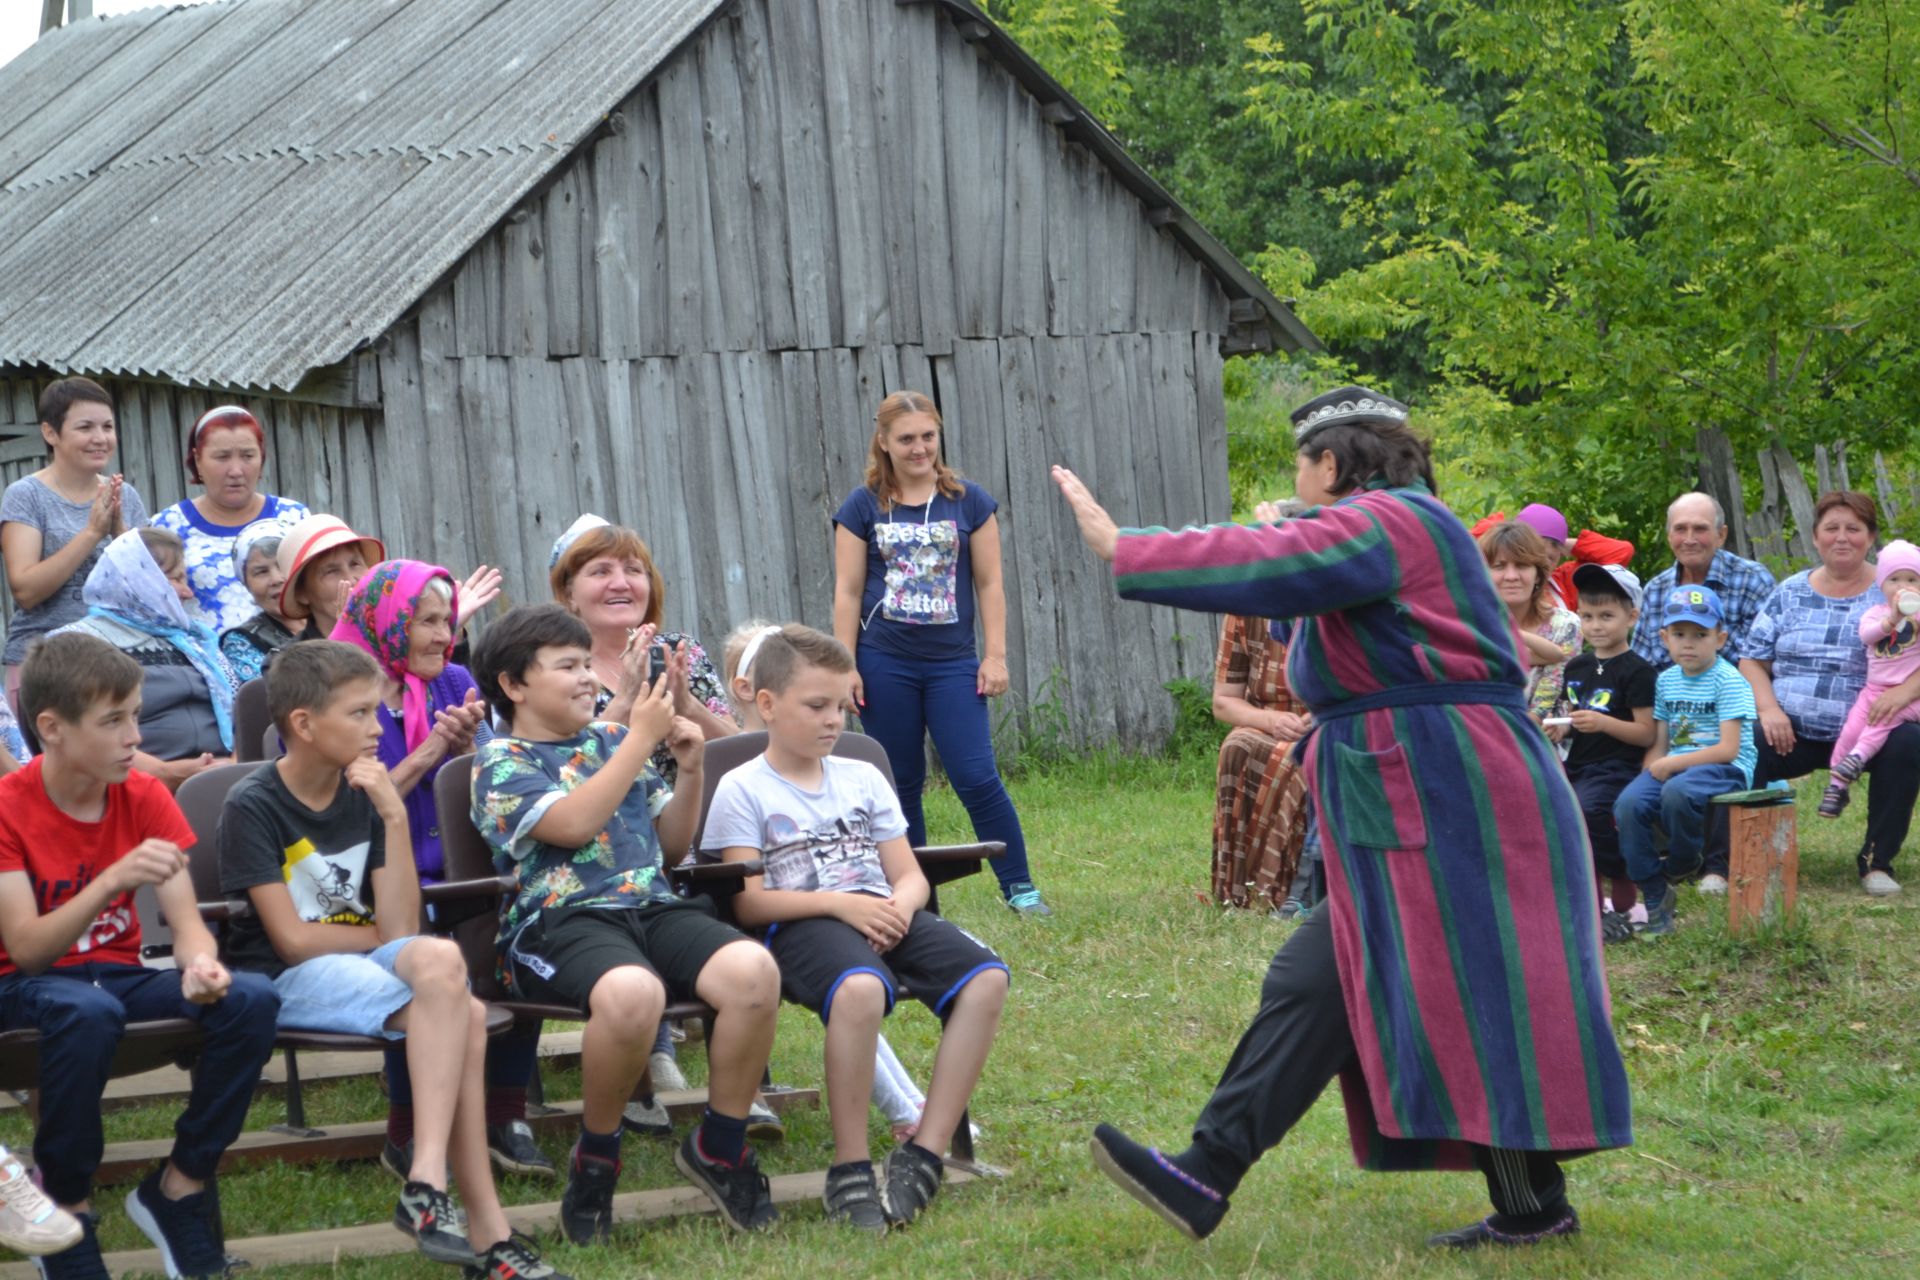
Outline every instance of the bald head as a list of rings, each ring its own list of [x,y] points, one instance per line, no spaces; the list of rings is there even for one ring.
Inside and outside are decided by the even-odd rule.
[[[1706,493],[1690,492],[1677,497],[1668,508],[1666,530],[1670,548],[1681,571],[1682,581],[1702,582],[1715,555],[1725,541],[1727,531],[1724,511],[1716,499]]]

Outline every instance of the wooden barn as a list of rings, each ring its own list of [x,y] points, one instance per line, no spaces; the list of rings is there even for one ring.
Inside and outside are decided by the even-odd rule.
[[[1016,699],[1060,701],[1089,741],[1156,742],[1171,722],[1165,680],[1210,672],[1215,632],[1206,621],[1113,601],[1045,477],[1053,460],[1080,468],[1125,521],[1148,523],[1224,517],[1229,509],[1222,371],[1227,354],[1311,345],[1313,336],[1026,55],[966,0],[232,0],[83,21],[51,33],[0,71],[0,484],[41,465],[34,397],[51,376],[86,372],[117,395],[123,468],[157,509],[184,496],[181,436],[201,410],[229,399],[248,404],[271,431],[268,486],[385,538],[391,551],[465,570],[481,560],[504,567],[513,600],[543,600],[550,542],[585,509],[641,529],[668,579],[668,620],[710,641],[750,616],[831,622],[831,510],[860,478],[875,405],[891,389],[924,389],[943,406],[950,460],[1000,497],[1008,560],[1010,663]]]

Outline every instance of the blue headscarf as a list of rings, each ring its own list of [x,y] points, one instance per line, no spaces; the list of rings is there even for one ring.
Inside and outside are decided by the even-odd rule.
[[[216,721],[223,744],[231,751],[233,742],[232,716],[235,682],[212,629],[191,619],[173,586],[153,558],[137,530],[128,530],[108,544],[84,583],[82,595],[89,608],[89,617],[101,617],[170,643],[202,674],[211,692]]]

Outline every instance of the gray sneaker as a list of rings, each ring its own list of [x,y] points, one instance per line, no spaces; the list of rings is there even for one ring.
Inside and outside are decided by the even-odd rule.
[[[0,1147],[0,1244],[26,1255],[39,1256],[62,1252],[81,1242],[85,1233],[82,1223],[72,1215],[53,1204],[30,1178],[25,1169],[4,1147]]]
[[[1639,930],[1638,936],[1643,939],[1661,937],[1673,933],[1675,929],[1674,915],[1675,893],[1669,890],[1659,904],[1648,906],[1647,922]]]
[[[668,1052],[656,1052],[650,1055],[649,1064],[653,1085],[656,1090],[671,1091],[688,1090],[690,1086],[675,1057]]]
[[[1867,895],[1877,897],[1884,897],[1896,895],[1902,892],[1902,886],[1884,870],[1874,869],[1861,879],[1861,886]]]
[[[669,1113],[653,1094],[642,1099],[630,1100],[623,1109],[622,1126],[627,1130],[643,1136],[658,1137],[670,1137],[674,1131]]]

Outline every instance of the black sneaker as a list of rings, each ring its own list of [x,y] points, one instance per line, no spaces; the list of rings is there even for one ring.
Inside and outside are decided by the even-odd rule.
[[[384,1143],[380,1159],[381,1167],[404,1185],[411,1179],[411,1167],[413,1151],[413,1144],[411,1140],[404,1144],[396,1144],[389,1140]]]
[[[514,1120],[487,1128],[487,1140],[492,1163],[502,1171],[558,1178],[558,1172],[554,1164],[541,1150],[534,1138],[531,1126],[524,1120]]]
[[[1858,781],[1865,769],[1865,762],[1857,753],[1850,753],[1832,766],[1831,771],[1834,776],[1848,783]]]
[[[1817,816],[1825,818],[1839,818],[1850,802],[1850,788],[1846,783],[1835,781],[1830,783],[1824,792],[1817,809]]]
[[[1181,1170],[1158,1151],[1134,1142],[1112,1126],[1099,1124],[1090,1142],[1095,1165],[1130,1195],[1193,1240],[1202,1240],[1216,1229],[1229,1207],[1228,1197]]]
[[[728,1226],[739,1232],[759,1231],[771,1227],[779,1218],[771,1198],[769,1180],[760,1172],[752,1148],[744,1149],[740,1164],[731,1166],[710,1161],[698,1151],[699,1130],[696,1126],[674,1150],[674,1164],[683,1176],[708,1195]]]
[[[586,1245],[605,1240],[610,1234],[613,1214],[612,1201],[622,1165],[619,1161],[609,1161],[583,1155],[576,1144],[569,1158],[569,1175],[561,1204],[560,1216],[562,1229],[568,1240],[577,1245]]]
[[[1616,911],[1604,911],[1601,918],[1603,944],[1613,944],[1632,940],[1635,931],[1628,913]]]
[[[823,1202],[828,1220],[843,1223],[855,1229],[877,1234],[885,1234],[890,1226],[882,1204],[871,1163],[863,1162],[863,1167],[843,1165],[829,1168],[823,1193]]]
[[[465,1280],[573,1280],[570,1276],[557,1271],[541,1257],[533,1239],[515,1230],[508,1238],[493,1245],[480,1257],[478,1263],[465,1269]]]
[[[164,1164],[155,1168],[126,1198],[127,1214],[160,1252],[166,1275],[172,1280],[182,1280],[186,1277],[222,1277],[226,1271],[225,1255],[212,1221],[212,1197],[205,1191],[175,1200],[166,1198],[160,1187]]]
[[[1534,1245],[1553,1238],[1570,1236],[1580,1232],[1580,1223],[1576,1212],[1569,1206],[1564,1216],[1548,1226],[1532,1232],[1512,1232],[1493,1227],[1491,1217],[1451,1231],[1431,1235],[1426,1242],[1430,1247],[1469,1250],[1490,1246],[1511,1247]]]
[[[921,1213],[936,1195],[943,1177],[943,1162],[939,1156],[909,1141],[897,1145],[885,1158],[879,1180],[883,1207],[890,1222],[901,1225],[909,1224]]]
[[[113,1280],[105,1265],[98,1241],[96,1218],[90,1213],[75,1213],[75,1217],[82,1227],[83,1235],[79,1242],[60,1252],[30,1259],[40,1276],[48,1280]]]
[[[1648,919],[1638,932],[1640,939],[1656,938],[1670,935],[1675,929],[1674,913],[1676,894],[1669,890],[1658,905],[1648,905]]]
[[[410,1181],[405,1184],[393,1216],[396,1227],[415,1241],[422,1255],[435,1262],[467,1266],[475,1264],[476,1258],[468,1239],[464,1215],[447,1192],[422,1182]]]

